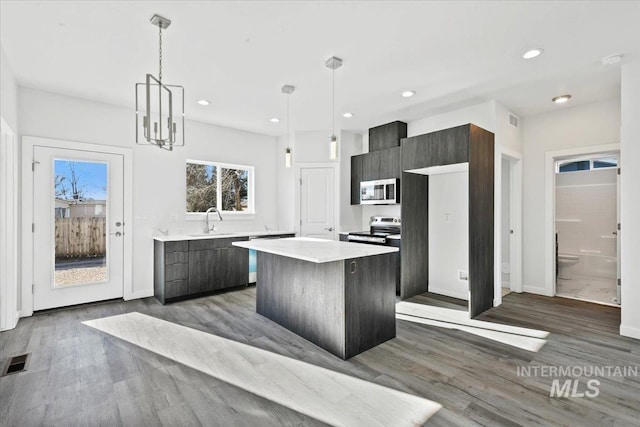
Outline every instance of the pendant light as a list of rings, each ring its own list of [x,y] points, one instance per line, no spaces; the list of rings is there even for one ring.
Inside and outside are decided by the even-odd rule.
[[[150,20],[151,24],[159,28],[159,68],[158,79],[151,74],[146,74],[145,83],[136,83],[136,144],[154,145],[162,149],[172,151],[174,146],[184,146],[184,90],[182,86],[166,84],[163,82],[162,69],[163,52],[162,39],[162,32],[170,26],[171,20],[156,14]],[[174,106],[178,106],[177,111],[174,111]],[[139,103],[139,98],[144,100]]]
[[[287,95],[287,108],[286,115],[287,137],[287,147],[285,151],[285,168],[291,168],[292,162],[292,150],[290,146],[290,95],[294,93],[295,87],[291,85],[284,85],[281,92]]]
[[[329,156],[331,160],[336,160],[338,157],[338,142],[337,137],[335,134],[335,70],[342,66],[342,59],[336,57],[332,57],[327,59],[325,63],[325,67],[332,69],[332,134],[330,138],[329,151]]]

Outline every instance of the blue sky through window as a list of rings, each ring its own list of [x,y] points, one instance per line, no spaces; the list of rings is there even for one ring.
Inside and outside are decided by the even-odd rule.
[[[72,170],[75,170],[76,180],[78,184],[79,192],[84,200],[106,200],[107,182],[107,163],[60,160],[55,160],[55,168],[56,182],[60,181],[62,176],[61,185],[56,187],[56,197],[72,200],[73,198],[71,189],[72,175]],[[64,197],[59,196],[61,187],[65,189],[66,193]]]

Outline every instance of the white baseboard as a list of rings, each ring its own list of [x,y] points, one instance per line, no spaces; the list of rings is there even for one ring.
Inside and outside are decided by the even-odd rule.
[[[429,287],[428,291],[432,293],[438,294],[464,300],[467,301],[469,297],[467,292],[458,292],[447,289],[440,288],[429,286]]]
[[[128,301],[129,300],[139,299],[143,298],[152,297],[154,296],[154,291],[155,290],[151,289],[150,290],[146,290],[134,292],[124,297],[124,300]]]
[[[526,286],[527,285],[523,286],[523,292],[536,294],[543,295],[548,295],[546,294],[546,290],[544,287],[540,287]]]
[[[638,339],[640,340],[640,328],[631,327],[629,326],[621,325],[620,328],[620,335],[633,338]]]

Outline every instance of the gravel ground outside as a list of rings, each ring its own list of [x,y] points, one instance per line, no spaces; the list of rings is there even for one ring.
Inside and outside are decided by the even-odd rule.
[[[69,286],[86,283],[93,283],[107,280],[108,277],[106,264],[102,266],[80,266],[73,268],[59,268],[56,265],[55,278],[55,282],[56,286]]]

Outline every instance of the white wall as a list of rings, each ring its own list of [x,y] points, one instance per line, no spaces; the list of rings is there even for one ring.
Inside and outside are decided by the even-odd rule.
[[[18,134],[18,87],[13,73],[8,62],[3,49],[0,44],[0,116],[4,118],[6,122],[13,131],[14,133]]]
[[[545,294],[545,152],[550,151],[615,143],[619,142],[620,114],[620,100],[614,99],[609,101],[594,103],[577,107],[559,106],[558,110],[522,119],[523,153],[523,260],[524,264],[523,291]]]
[[[20,87],[19,94],[20,131],[22,135],[127,147],[133,147],[134,190],[133,259],[133,273],[134,293],[138,296],[153,295],[153,235],[158,234],[158,229],[167,229],[169,234],[201,232],[202,221],[187,221],[185,197],[185,159],[194,159],[255,166],[256,215],[243,219],[227,218],[217,226],[221,231],[263,230],[265,225],[276,229],[278,224],[277,217],[276,162],[276,138],[192,121],[186,122],[186,146],[170,152],[153,147],[135,145],[135,114],[133,110]]]
[[[277,139],[277,186],[279,190],[277,205],[277,215],[280,228],[292,229],[299,232],[299,225],[296,221],[296,198],[297,184],[295,180],[295,169],[302,164],[316,164],[320,163],[334,166],[336,189],[335,193],[336,215],[334,228],[339,231],[345,230],[349,231],[359,227],[359,223],[361,216],[361,206],[350,206],[350,156],[362,153],[362,136],[357,133],[342,131],[337,132],[339,144],[339,156],[337,160],[329,160],[329,138],[331,131],[300,131],[292,132],[292,137],[289,143],[292,149],[293,164],[290,169],[285,168],[284,159],[284,153],[287,146],[286,136]]]
[[[469,177],[468,172],[457,172],[429,176],[428,210],[429,232],[429,291],[435,293],[461,299],[468,300],[468,281],[459,280],[459,269],[468,274],[469,256]]]
[[[640,169],[636,166],[640,158],[640,60],[636,59],[635,62],[627,63],[622,66],[621,133],[621,220],[622,228],[621,232],[622,302],[621,334],[640,339],[640,311],[636,308],[640,300],[640,236],[640,192],[637,187],[640,182]]]

